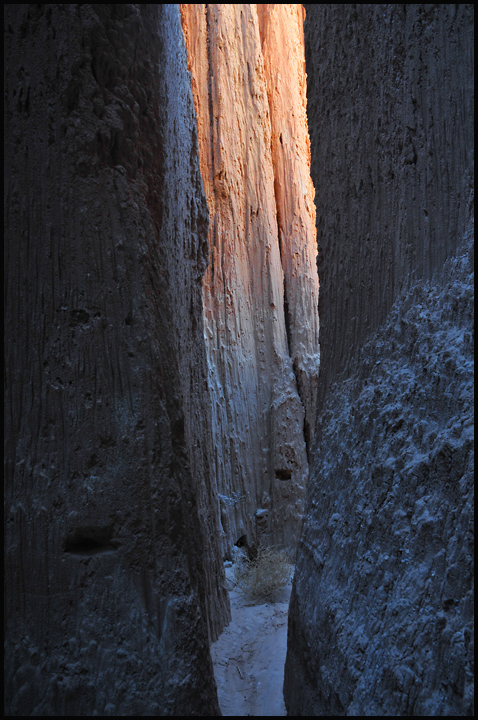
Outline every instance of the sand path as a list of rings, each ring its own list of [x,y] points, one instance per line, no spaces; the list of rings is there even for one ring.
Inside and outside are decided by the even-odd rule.
[[[234,589],[233,566],[226,569],[231,603],[232,621],[211,648],[220,706],[223,716],[286,716],[286,710],[283,699],[283,681],[286,652],[288,607],[291,588],[291,583],[282,589],[274,598],[275,602],[254,604]]]

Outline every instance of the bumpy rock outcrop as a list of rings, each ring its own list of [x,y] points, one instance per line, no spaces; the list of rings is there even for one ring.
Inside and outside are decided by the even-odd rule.
[[[6,490],[5,704],[7,714],[91,715],[96,714],[218,714],[218,708],[207,634],[215,637],[229,617],[219,550],[213,479],[211,419],[206,392],[207,370],[202,320],[202,278],[207,260],[208,214],[199,171],[194,110],[178,5],[81,5],[6,5],[5,26],[6,73],[5,176]]]
[[[322,419],[324,428],[310,476],[310,490],[290,607],[285,689],[287,711],[294,715],[473,715],[473,312],[473,273],[468,240],[462,253],[449,262],[443,284],[419,284],[394,306],[386,324],[363,350],[359,370],[345,382],[332,385]]]
[[[318,241],[321,284],[321,369],[319,377],[320,406],[303,533],[299,546],[290,610],[284,693],[289,715],[473,715],[473,567],[472,546],[473,426],[472,403],[473,304],[472,227],[470,218],[472,134],[472,6],[308,5],[305,33],[313,181],[317,188]]]
[[[240,538],[295,546],[299,535],[307,473],[306,439],[313,421],[318,363],[318,289],[313,194],[309,171],[309,152],[305,105],[305,81],[301,6],[215,5],[181,5],[198,121],[200,163],[211,219],[209,237],[210,257],[203,285],[205,324],[216,453],[216,468],[221,507],[223,550],[226,555]]]

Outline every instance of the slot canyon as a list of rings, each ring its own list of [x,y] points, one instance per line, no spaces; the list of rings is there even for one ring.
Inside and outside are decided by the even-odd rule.
[[[4,4],[4,346],[5,540],[4,711],[6,715],[221,715],[211,649],[232,622],[226,570],[241,548],[282,547],[295,556],[282,690],[287,715],[474,715],[473,574],[473,302],[474,192],[473,5],[298,5]]]

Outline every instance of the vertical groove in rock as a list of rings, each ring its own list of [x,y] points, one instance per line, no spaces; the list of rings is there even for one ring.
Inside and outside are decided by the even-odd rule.
[[[181,5],[198,122],[200,164],[211,218],[209,236],[209,264],[203,283],[205,325],[217,460],[216,464],[222,524],[223,549],[226,554],[240,537],[294,546],[299,536],[308,468],[304,432],[304,414],[311,425],[318,361],[318,324],[313,195],[308,169],[309,157],[305,107],[305,82],[300,12],[292,6],[273,12],[273,5],[260,12],[264,29],[262,41],[257,5]],[[299,90],[278,103],[274,64],[279,61],[274,44],[281,32],[291,51],[280,63],[284,85],[296,85],[299,76]],[[292,359],[301,382],[302,401],[299,397]],[[290,325],[290,356],[286,322]],[[257,509],[268,509],[256,519]],[[283,311],[289,305],[288,319]]]
[[[207,632],[214,638],[230,616],[219,547],[213,483],[207,368],[202,325],[202,279],[207,259],[208,216],[198,164],[195,119],[182,30],[177,5],[7,5],[5,16],[5,276],[5,410],[5,527],[6,635],[5,708],[9,715],[210,715],[219,714]]]

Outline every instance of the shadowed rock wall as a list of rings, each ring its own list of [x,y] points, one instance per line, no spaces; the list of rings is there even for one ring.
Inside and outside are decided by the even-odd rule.
[[[315,397],[319,361],[314,191],[309,174],[310,157],[305,108],[305,78],[302,29],[303,9],[301,5],[189,5],[181,6],[198,119],[200,162],[211,220],[209,235],[210,256],[203,286],[204,305],[218,490],[220,496],[223,552],[226,556],[241,537],[294,547],[299,537],[308,469],[306,447],[315,418]]]
[[[472,171],[473,133],[473,10],[472,5],[309,5],[305,25],[309,125],[316,200],[321,288],[321,366],[319,378],[319,410],[303,532],[299,545],[290,609],[284,691],[289,715],[473,715],[473,277]]]
[[[5,374],[5,489],[6,493],[5,708],[7,714],[87,715],[98,714],[219,714],[207,638],[216,636],[230,616],[219,549],[205,348],[203,338],[201,284],[207,260],[208,215],[199,172],[195,118],[178,5],[81,5],[5,5],[5,226]]]
[[[453,252],[464,233],[472,201],[470,183],[473,170],[473,5],[336,4],[305,7],[306,66],[308,75],[307,106],[311,144],[311,171],[316,189],[318,269],[321,280],[321,345],[320,396],[322,400],[330,382],[354,364],[362,345],[386,317],[393,302],[416,278],[430,278]]]
[[[332,385],[324,409],[324,427],[310,474],[310,487],[289,612],[288,650],[285,674],[285,699],[290,715],[473,715],[473,486],[474,480],[473,421],[473,267],[469,252],[474,239],[470,234],[458,256],[448,261],[442,284],[420,283],[394,305],[386,323],[364,348],[358,370],[344,382]]]

